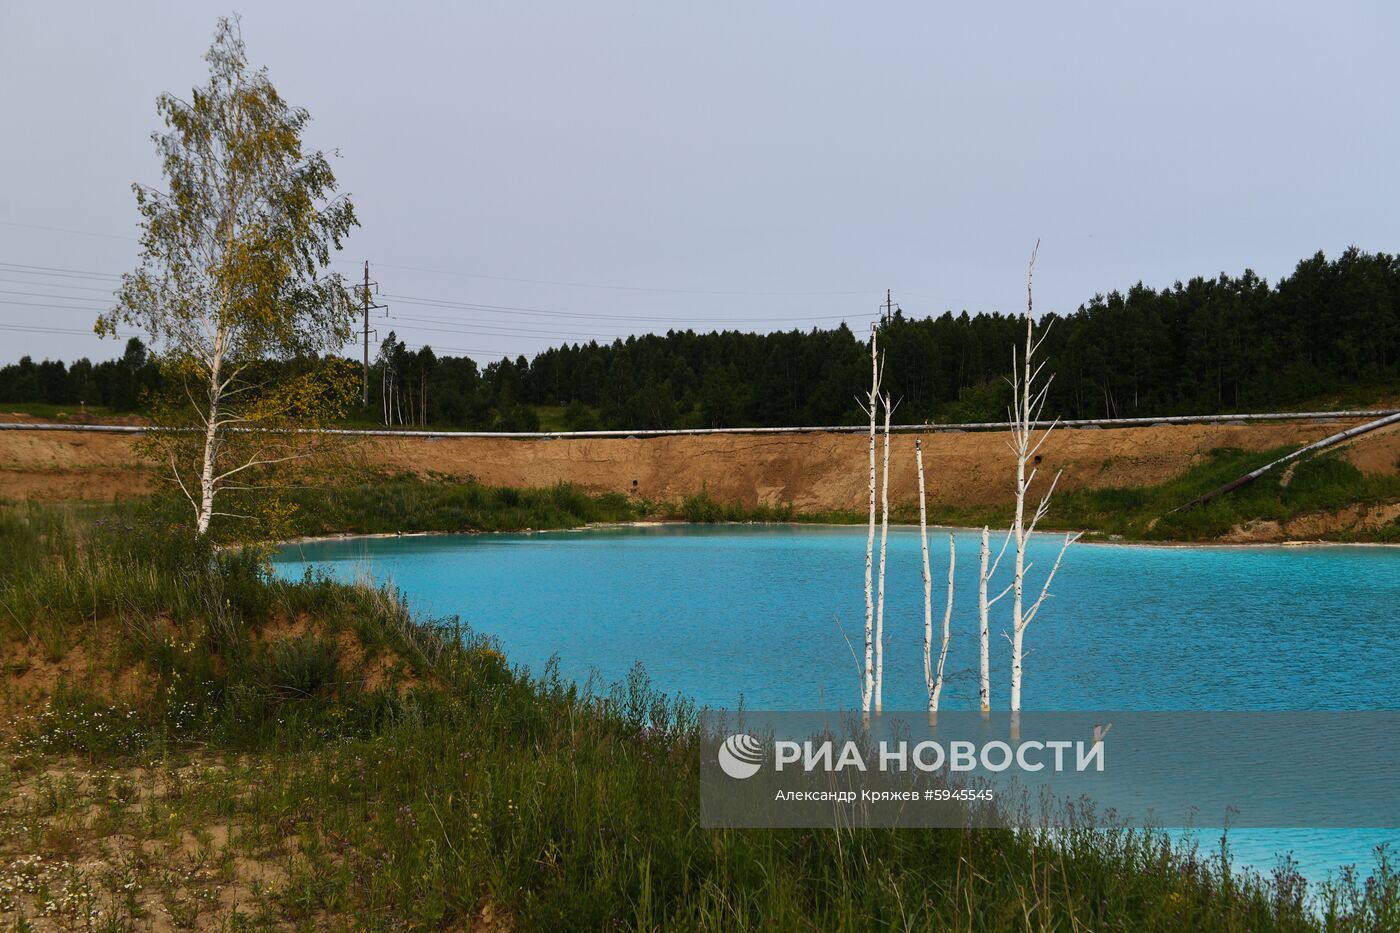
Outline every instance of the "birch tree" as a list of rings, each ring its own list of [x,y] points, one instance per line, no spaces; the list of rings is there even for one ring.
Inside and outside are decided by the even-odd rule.
[[[882,711],[882,698],[884,637],[883,630],[885,595],[886,561],[889,518],[889,501],[888,496],[890,449],[890,429],[893,406],[887,393],[881,401],[884,409],[883,448],[883,462],[881,482],[881,528],[875,634],[874,708],[877,713]]]
[[[1037,526],[1046,514],[1060,476],[1058,471],[1028,518],[1026,507],[1028,495],[1037,473],[1034,463],[1037,454],[1055,427],[1055,422],[1036,434],[1052,377],[1039,380],[1045,363],[1034,362],[1046,334],[1035,340],[1033,317],[1033,278],[1038,244],[1028,263],[1026,326],[1025,346],[1019,360],[1013,350],[1013,403],[1010,446],[1016,459],[1016,495],[1011,537],[1015,544],[1015,565],[1012,586],[1012,633],[1008,636],[1012,650],[1010,710],[1014,713],[1020,712],[1024,654],[1024,634],[1049,595],[1049,590],[1067,549],[1080,536],[1067,534],[1037,596],[1028,608],[1024,603],[1026,574],[1032,567],[1027,561],[1027,547]]]
[[[123,277],[115,309],[97,319],[97,333],[113,335],[122,323],[143,327],[157,351],[173,394],[156,407],[157,430],[147,435],[146,452],[163,463],[191,508],[197,533],[205,536],[214,517],[238,514],[220,510],[221,493],[277,485],[277,471],[315,455],[325,440],[305,431],[344,413],[356,398],[354,366],[322,357],[342,348],[351,333],[352,314],[342,283],[325,269],[356,220],[350,201],[336,194],[336,182],[325,154],[302,148],[308,113],[283,101],[263,69],[251,70],[236,19],[221,19],[208,54],[209,80],[186,100],[163,94],[156,105],[167,129],[152,135],[162,159],[166,188],[133,185],[142,222],[140,266]]]
[[[1003,589],[997,596],[989,598],[989,586],[1012,537],[1012,530],[1008,529],[996,558],[990,562],[989,528],[984,526],[981,533],[978,598],[979,602],[979,707],[984,714],[991,711],[990,662],[990,608],[1010,591],[1010,586]]]
[[[874,691],[874,662],[873,658],[874,632],[873,558],[874,550],[876,493],[876,440],[877,418],[882,370],[877,347],[877,325],[872,322],[870,342],[872,380],[871,388],[864,407],[869,417],[869,437],[868,528],[865,570],[865,598],[864,665],[862,670],[861,693],[862,710],[865,714],[870,712]]]
[[[940,659],[937,686],[932,669],[932,639],[933,633],[931,603],[932,582],[928,549],[925,479],[921,445],[921,439],[916,439],[915,451],[919,504],[919,520],[924,600],[924,627],[923,658],[924,672],[929,701],[929,712],[936,712],[939,693],[941,689],[942,657]]]
[[[930,698],[930,712],[936,714],[938,710],[939,700],[944,683],[944,671],[951,638],[951,624],[953,611],[956,557],[956,543],[954,534],[950,533],[948,539],[949,551],[947,591],[939,657]]]
[[[923,653],[924,673],[928,698],[928,712],[933,715],[937,713],[944,682],[944,672],[950,643],[955,581],[955,536],[949,533],[949,554],[946,607],[943,619],[941,643],[936,669],[932,662],[932,648],[933,634],[931,601],[932,583],[928,550],[925,473],[920,439],[916,439],[915,452],[918,484],[920,535],[924,592],[924,636]]]

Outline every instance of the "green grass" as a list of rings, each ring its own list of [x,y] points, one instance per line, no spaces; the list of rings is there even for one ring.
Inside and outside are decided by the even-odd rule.
[[[336,421],[337,427],[373,430],[429,431],[438,432],[477,432],[494,430],[488,427],[468,426],[439,422],[433,422],[426,425],[417,424],[385,425],[382,420],[357,414]],[[575,430],[566,420],[567,406],[530,405],[539,420],[539,432],[565,432]],[[588,409],[592,414],[596,419],[596,409]]]
[[[1345,883],[1312,893],[1286,864],[1272,877],[1232,875],[1214,854],[1180,847],[1153,833],[1077,831],[1057,837],[1006,831],[710,830],[699,828],[697,720],[689,703],[659,694],[638,667],[625,683],[576,685],[562,681],[552,665],[534,674],[509,668],[494,644],[452,621],[415,618],[395,592],[320,580],[276,581],[254,552],[212,550],[137,508],[0,510],[0,600],[0,643],[9,655],[25,644],[60,658],[85,645],[98,669],[140,666],[146,690],[125,698],[102,692],[100,677],[61,682],[46,704],[22,709],[0,773],[0,870],[0,898],[60,920],[100,908],[106,929],[131,929],[162,911],[179,924],[466,928],[491,916],[517,930],[821,929],[1390,930],[1400,908],[1400,884],[1384,861],[1371,884]],[[393,673],[377,686],[356,675],[375,657]],[[216,893],[243,884],[243,899],[230,914]],[[37,852],[59,872],[27,860]]]
[[[137,412],[116,409],[98,405],[81,406],[77,403],[65,405],[25,402],[0,402],[0,421],[4,413],[17,413],[48,420],[65,422],[80,421],[84,413],[91,418],[97,419],[136,414]]]
[[[1286,521],[1315,512],[1400,501],[1400,475],[1366,475],[1340,457],[1325,454],[1299,461],[1286,485],[1282,482],[1286,468],[1276,468],[1249,484],[1196,507],[1183,508],[1198,497],[1287,454],[1292,447],[1259,452],[1217,448],[1184,474],[1160,485],[1058,491],[1041,529],[1087,529],[1099,536],[1116,536],[1132,540],[1207,541],[1222,537],[1237,526],[1256,521]],[[960,508],[937,505],[930,508],[930,521],[949,524],[1005,526],[1010,518],[1010,508]],[[1337,540],[1400,541],[1400,524],[1378,530],[1341,532],[1327,536]]]
[[[445,475],[378,474],[367,480],[318,489],[295,489],[284,492],[284,499],[296,507],[291,526],[295,534],[434,532],[486,532],[572,528],[593,523],[642,521],[739,522],[864,522],[864,516],[845,512],[799,513],[791,504],[750,506],[716,501],[706,489],[675,502],[657,502],[615,493],[593,494],[567,483],[537,490],[490,486]]]
[[[283,497],[297,507],[290,526],[293,534],[501,531],[563,529],[594,523],[676,520],[698,523],[757,522],[864,524],[865,512],[797,510],[791,503],[749,506],[717,499],[705,488],[678,501],[658,502],[614,493],[593,494],[566,483],[543,489],[493,487],[444,475],[373,474],[369,479],[325,488],[288,490]],[[1298,462],[1285,485],[1282,467],[1249,484],[1195,508],[1181,509],[1197,497],[1289,452],[1290,447],[1258,452],[1219,447],[1184,474],[1160,485],[1060,490],[1041,528],[1087,530],[1094,536],[1157,541],[1211,541],[1250,521],[1287,521],[1307,514],[1400,501],[1400,475],[1364,475],[1343,458],[1325,454]],[[1010,519],[1010,506],[956,506],[935,502],[929,504],[930,524],[1004,527]],[[1380,529],[1341,531],[1325,536],[1336,540],[1400,541],[1400,522]],[[919,518],[913,502],[892,502],[891,523],[912,524]]]
[[[866,522],[866,514],[844,511],[799,511],[791,504],[746,506],[738,503],[721,502],[711,497],[706,486],[700,492],[683,498],[679,504],[662,506],[656,511],[669,519],[705,524],[722,523],[775,523],[853,524]]]
[[[577,527],[588,523],[629,521],[646,517],[646,506],[620,494],[592,495],[572,485],[560,484],[544,489],[521,489],[489,486],[445,476],[377,475],[366,481],[325,488],[287,491],[285,499],[297,507],[292,526],[298,534],[311,535],[341,532],[368,533],[540,530]]]
[[[1313,397],[1290,407],[1291,411],[1333,411],[1396,407],[1400,402],[1400,381],[1389,380],[1347,386],[1330,393]]]
[[[541,431],[551,431],[562,432],[572,430],[565,420],[566,406],[552,406],[536,405],[532,407],[539,419]]]

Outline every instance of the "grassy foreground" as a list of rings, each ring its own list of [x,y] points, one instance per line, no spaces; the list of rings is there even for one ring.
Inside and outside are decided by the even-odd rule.
[[[1400,880],[1382,859],[1372,880],[1311,891],[1286,863],[1271,878],[1233,876],[1213,857],[1147,833],[1080,832],[1056,839],[1007,831],[713,831],[698,827],[698,757],[693,709],[654,691],[639,668],[624,684],[574,686],[547,669],[534,675],[511,669],[493,644],[452,621],[416,619],[396,592],[309,578],[291,584],[273,579],[255,551],[209,550],[147,511],[103,509],[67,510],[0,508],[0,660],[5,670],[0,761],[0,925],[22,929],[265,928],[445,928],[483,930],[707,929],[936,930],[1383,930],[1400,924]]]

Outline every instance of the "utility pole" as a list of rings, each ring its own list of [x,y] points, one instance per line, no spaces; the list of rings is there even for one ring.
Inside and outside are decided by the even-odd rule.
[[[891,290],[887,288],[887,299],[885,303],[880,306],[882,310],[881,323],[882,325],[889,322],[892,317],[892,312],[902,310],[900,307],[892,302]]]
[[[367,259],[364,264],[363,309],[363,360],[362,405],[368,406],[368,380],[369,358],[368,349],[369,327],[368,317],[369,315],[370,295],[369,264]]]
[[[362,331],[363,339],[363,360],[362,405],[368,406],[369,384],[369,338],[371,331],[369,324],[369,313],[371,309],[384,309],[388,306],[371,302],[371,286],[377,287],[377,283],[371,283],[368,259],[364,263],[364,271],[362,299],[363,321]]]

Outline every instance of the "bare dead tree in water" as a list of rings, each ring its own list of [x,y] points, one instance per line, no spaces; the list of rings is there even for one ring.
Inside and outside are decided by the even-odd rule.
[[[892,411],[896,406],[887,393],[882,400],[884,411],[883,452],[883,465],[881,483],[881,528],[875,634],[874,708],[877,713],[882,710],[884,636],[883,632],[887,543],[889,519],[889,500],[888,496],[890,449],[890,431]]]
[[[921,440],[916,439],[916,467],[918,482],[921,550],[924,591],[924,640],[923,651],[924,673],[928,698],[928,710],[932,715],[937,713],[944,682],[944,672],[950,643],[955,579],[955,537],[950,532],[947,599],[943,621],[941,643],[936,669],[932,660],[933,631],[931,602],[932,582],[928,552],[925,474],[922,453]]]
[[[990,561],[989,528],[984,525],[981,535],[978,597],[979,601],[979,708],[984,713],[991,711],[990,662],[990,633],[989,617],[991,607],[1011,590],[1009,585],[996,596],[989,598],[988,594],[990,581],[994,576],[1012,536],[1010,528],[1004,538],[1003,543],[995,559]]]
[[[1024,604],[1025,579],[1031,565],[1027,563],[1027,546],[1036,527],[1046,514],[1060,476],[1058,471],[1029,518],[1026,512],[1026,501],[1037,471],[1032,462],[1054,428],[1052,424],[1037,436],[1034,427],[1040,419],[1053,376],[1038,381],[1045,364],[1034,361],[1046,335],[1045,331],[1035,340],[1033,318],[1033,279],[1038,241],[1028,263],[1025,349],[1019,361],[1013,354],[1013,404],[1010,447],[1016,458],[1016,501],[1011,536],[1015,543],[1015,566],[1012,587],[1012,633],[1008,636],[1012,649],[1010,710],[1016,714],[1020,711],[1024,654],[1024,634],[1048,596],[1050,586],[1061,564],[1065,551],[1078,538],[1079,534],[1067,534],[1037,598],[1028,608]]]
[[[877,325],[872,322],[870,342],[872,381],[867,401],[862,407],[867,411],[869,418],[869,437],[868,528],[865,571],[865,619],[864,662],[860,693],[863,712],[869,714],[874,693],[874,621],[875,615],[873,585],[873,565],[875,522],[876,478],[876,444],[877,408],[879,403],[882,368],[877,349]]]
[[[919,502],[919,521],[922,558],[922,571],[924,590],[924,631],[923,654],[924,673],[929,699],[929,711],[936,712],[937,698],[931,660],[932,646],[931,576],[928,552],[925,478],[921,444],[921,439],[917,439],[915,447]],[[942,665],[940,660],[939,671],[941,675]]]

